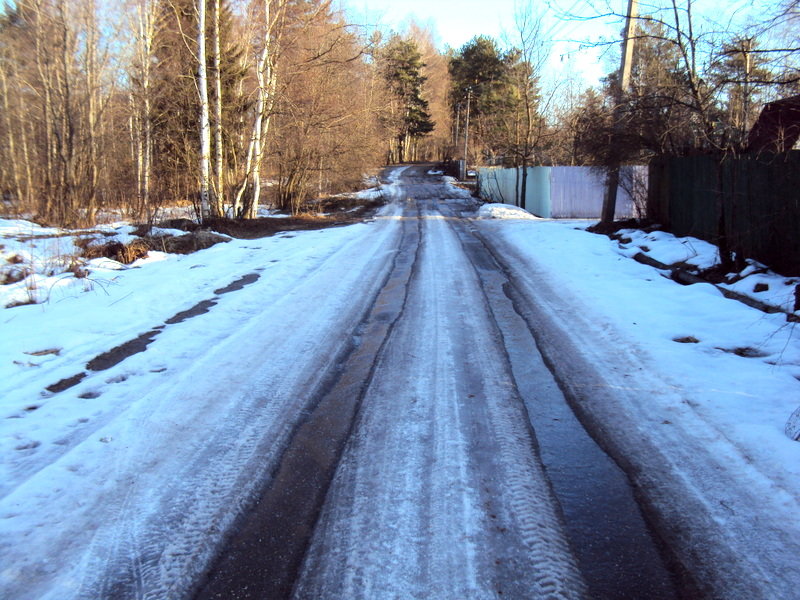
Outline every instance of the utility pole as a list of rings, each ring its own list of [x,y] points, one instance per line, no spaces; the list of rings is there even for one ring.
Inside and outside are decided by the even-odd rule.
[[[616,93],[610,154],[611,158],[606,177],[606,187],[600,223],[609,224],[614,221],[618,184],[619,186],[620,164],[617,148],[622,121],[622,103],[629,86],[634,44],[635,25],[638,14],[638,0],[629,0],[626,21],[619,78],[619,86]]]
[[[470,107],[471,94],[472,88],[467,86],[467,102],[466,111],[465,132],[464,155],[464,167],[461,179],[466,180],[467,173],[468,167],[468,147],[469,129]]]
[[[454,143],[453,141],[454,148],[457,148],[458,143],[460,136],[460,120],[461,104],[459,103],[456,107],[457,111],[455,126]]]

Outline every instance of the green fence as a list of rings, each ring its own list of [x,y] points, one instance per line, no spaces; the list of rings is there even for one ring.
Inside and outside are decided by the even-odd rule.
[[[718,244],[727,240],[728,247],[740,256],[758,260],[787,275],[800,275],[800,150],[786,154],[722,159],[706,156],[653,159],[649,169],[648,214],[678,236],[693,236]]]

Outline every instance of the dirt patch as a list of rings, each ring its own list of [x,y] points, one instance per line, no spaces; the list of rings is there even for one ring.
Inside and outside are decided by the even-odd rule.
[[[648,232],[659,229],[659,226],[655,225],[651,221],[644,219],[628,219],[624,220],[614,221],[610,223],[605,223],[599,222],[587,228],[587,231],[598,234],[607,235],[612,238],[619,239],[616,235],[618,231],[625,229],[639,229]],[[627,243],[631,243],[629,239]]]
[[[86,377],[87,373],[83,372],[70,377],[63,379],[56,383],[46,387],[47,392],[57,393],[73,387],[82,381]]]
[[[113,241],[106,243],[92,243],[88,242],[85,244],[79,242],[78,245],[82,247],[82,257],[89,260],[104,257],[114,260],[123,264],[129,264],[140,258],[145,257],[150,248],[147,242],[140,238],[136,238],[126,245],[118,241]]]
[[[196,230],[198,231],[179,236],[162,236],[145,238],[145,241],[150,249],[160,251],[176,254],[188,254],[211,247],[218,243],[230,241],[229,239],[220,235],[204,230]]]
[[[769,355],[757,349],[750,347],[745,347],[727,348],[717,347],[717,349],[722,351],[728,353],[734,354],[741,357],[750,358],[761,358]]]
[[[240,239],[253,239],[270,236],[288,231],[314,230],[347,225],[358,223],[373,216],[378,209],[384,204],[380,201],[372,201],[365,204],[361,201],[340,200],[322,201],[314,208],[318,210],[329,214],[324,215],[310,214],[309,213],[288,217],[279,218],[271,217],[241,220],[229,219],[208,219],[203,226],[214,231]]]
[[[179,236],[160,236],[137,238],[126,244],[116,241],[112,241],[105,243],[94,243],[90,240],[77,242],[82,249],[81,257],[89,260],[104,257],[114,260],[123,264],[129,264],[141,258],[146,257],[150,250],[179,254],[189,254],[212,246],[218,243],[230,241],[226,237],[204,230],[199,230]]]

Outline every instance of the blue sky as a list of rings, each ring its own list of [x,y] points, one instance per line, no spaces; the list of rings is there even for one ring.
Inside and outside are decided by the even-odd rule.
[[[345,9],[351,21],[369,26],[379,26],[384,30],[403,31],[410,17],[422,25],[427,25],[437,35],[440,46],[458,48],[477,34],[485,34],[501,40],[504,31],[513,32],[515,6],[528,4],[525,0],[338,0],[338,4]],[[586,16],[599,12],[614,11],[621,14],[627,9],[627,0],[533,0],[532,4],[544,13],[545,32],[553,41],[547,76],[552,80],[561,79],[565,73],[587,85],[596,85],[601,77],[618,67],[618,46],[599,48],[591,47],[591,43],[605,40],[619,41],[623,24],[621,18],[581,20],[567,18],[567,14]],[[694,0],[693,9],[700,20],[704,15],[723,31],[731,27],[729,19],[740,24],[750,22],[774,8],[778,0]],[[653,2],[640,2],[641,11],[652,11]]]
[[[352,22],[399,31],[412,19],[422,25],[427,25],[437,36],[440,47],[448,46],[457,48],[481,33],[501,40],[504,32],[513,32],[515,6],[522,3],[518,0],[407,0],[396,2],[376,0],[339,0],[340,5],[345,9]],[[614,37],[622,25],[606,24],[595,21],[590,24],[555,18],[551,10],[546,17],[546,26],[553,39],[558,40],[553,46],[550,67],[553,71],[568,69],[591,84],[613,67],[614,62],[611,58],[604,60],[595,49],[582,48],[578,41],[590,39],[596,41],[602,35]],[[550,4],[565,12],[587,10],[585,0],[551,0]],[[544,6],[544,2],[537,2],[538,6]]]
[[[439,34],[442,43],[458,48],[478,33],[498,37],[501,31],[501,24],[505,19],[510,23],[514,4],[513,0],[495,0],[490,3],[485,0],[440,1],[434,0],[406,0],[399,2],[390,2],[375,0],[343,0],[342,3],[354,20],[370,24],[382,23],[398,30],[411,17],[421,24],[431,24],[433,29]]]

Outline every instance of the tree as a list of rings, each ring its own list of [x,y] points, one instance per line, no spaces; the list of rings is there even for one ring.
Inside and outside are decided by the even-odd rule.
[[[234,18],[226,1],[220,4],[219,24],[215,25],[214,0],[207,0],[203,3],[193,0],[159,0],[156,8],[150,85],[153,157],[153,184],[161,201],[197,198],[200,185],[200,200],[209,202],[203,211],[204,217],[221,215],[225,208],[222,204],[227,184],[223,170],[239,161],[236,147],[223,141],[236,139],[243,126],[240,116],[250,101],[238,92],[245,75],[242,60],[243,49],[233,40]],[[200,60],[201,43],[214,38],[214,29],[218,29],[220,52],[218,69],[214,50],[205,53],[204,60]],[[205,27],[200,28],[201,9],[206,15],[213,14],[211,19],[205,18]],[[208,114],[208,131],[204,129],[204,104]],[[209,170],[206,188],[204,172],[206,165]],[[212,182],[212,155],[216,158]],[[203,73],[205,73],[205,96],[203,92]],[[211,86],[208,81],[209,72],[214,82]],[[219,155],[224,159],[220,168]],[[210,134],[213,127],[217,135]]]
[[[336,13],[330,10],[330,2],[309,2],[291,6],[283,36],[282,52],[278,64],[280,85],[278,93],[269,161],[276,185],[272,187],[278,207],[297,213],[307,200],[320,197],[324,194],[340,191],[359,182],[365,172],[365,165],[377,165],[381,151],[377,109],[380,86],[380,79],[375,63],[368,64],[362,59],[365,49],[349,25]]]
[[[200,163],[200,193],[201,215],[203,219],[207,218],[211,215],[210,202],[210,188],[211,184],[210,169],[211,137],[210,126],[206,47],[206,0],[197,0],[198,26],[197,42],[198,50],[197,85],[200,104]],[[216,209],[215,213],[220,214],[222,210]]]
[[[532,4],[517,7],[515,18],[515,47],[507,55],[508,82],[513,94],[507,111],[502,115],[498,141],[499,146],[506,158],[510,158],[514,166],[521,166],[521,181],[519,187],[517,200],[520,205],[527,196],[527,168],[535,159],[535,152],[539,150],[545,131],[545,120],[539,113],[540,92],[539,87],[540,73],[548,54],[544,43],[541,17],[534,14]]]
[[[423,66],[422,74],[425,79],[422,89],[422,96],[428,103],[428,112],[435,127],[433,131],[416,141],[417,158],[421,160],[443,160],[453,156],[452,130],[452,118],[449,100],[449,94],[451,85],[448,67],[448,57],[437,49],[432,31],[411,21],[404,36],[415,41],[420,52]]]
[[[451,58],[449,68],[452,81],[451,96],[451,109],[456,120],[460,120],[462,112],[461,107],[466,105],[466,98],[470,98],[471,137],[481,153],[489,158],[498,154],[501,150],[498,133],[503,118],[514,105],[514,94],[511,79],[511,65],[515,60],[514,54],[503,53],[496,41],[486,36],[477,36],[467,43]]]
[[[413,40],[393,35],[379,54],[382,74],[390,92],[389,114],[385,117],[389,127],[394,133],[394,139],[387,158],[389,163],[406,162],[415,158],[413,150],[418,139],[433,131],[434,125],[428,111],[428,103],[422,96],[423,88],[426,78],[422,73],[424,66],[419,48]]]
[[[256,92],[256,102],[252,114],[252,125],[244,163],[245,169],[238,185],[233,205],[233,214],[239,216],[256,217],[261,193],[261,169],[266,147],[266,141],[276,103],[278,85],[277,62],[284,30],[284,23],[286,15],[286,0],[264,0],[256,6],[261,9],[261,14],[251,14],[251,19],[259,21],[260,25],[251,45],[251,51],[258,56],[255,62]]]
[[[137,207],[139,212],[147,215],[147,222],[151,223],[155,217],[155,207],[151,203],[151,180],[153,155],[152,66],[155,59],[156,5],[157,0],[136,0],[131,27],[135,36],[133,61],[130,67],[131,84],[130,89],[130,109],[129,125],[133,147],[133,158],[135,162]]]
[[[773,78],[767,67],[767,57],[759,52],[760,43],[753,38],[736,35],[730,42],[724,44],[717,60],[712,66],[713,83],[723,91],[721,101],[724,105],[729,144],[736,149],[745,149],[747,135],[757,116],[756,106],[766,87]]]

